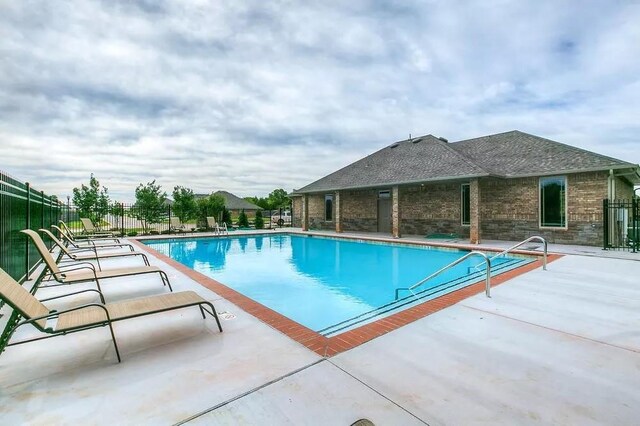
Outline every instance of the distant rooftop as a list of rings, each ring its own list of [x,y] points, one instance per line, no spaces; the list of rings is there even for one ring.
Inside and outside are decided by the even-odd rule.
[[[227,191],[220,190],[213,194],[222,196],[225,200],[225,207],[229,210],[261,210],[261,207],[247,201]],[[196,198],[200,198],[209,196],[211,194],[195,194]]]

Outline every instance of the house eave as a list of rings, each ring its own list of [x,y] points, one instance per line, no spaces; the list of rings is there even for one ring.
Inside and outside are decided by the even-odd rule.
[[[597,171],[606,172],[610,170],[617,170],[617,171],[626,169],[630,170],[630,173],[633,174],[633,170],[638,168],[638,166],[633,164],[620,164],[622,165],[617,165],[605,167],[600,167],[576,169],[557,170],[555,171],[531,173],[523,173],[504,175],[499,177],[508,178],[515,178],[538,177],[560,175],[582,173],[599,172]],[[637,170],[635,173],[638,174]]]
[[[438,182],[447,181],[453,181],[466,180],[476,178],[494,176],[490,174],[474,174],[476,175],[448,176],[425,179],[405,181],[399,181],[383,183],[379,183],[368,185],[362,185],[343,187],[332,187],[319,189],[305,190],[299,190],[291,194],[291,196],[300,196],[306,194],[313,194],[329,192],[355,190],[364,189],[385,188],[395,186],[413,185],[417,184]]]

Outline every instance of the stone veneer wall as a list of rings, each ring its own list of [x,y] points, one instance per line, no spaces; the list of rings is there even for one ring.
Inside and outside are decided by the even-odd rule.
[[[299,196],[294,196],[296,197],[292,197],[292,227],[302,227],[302,203],[303,197]]]
[[[567,219],[568,225],[567,229],[539,228],[539,177],[509,179],[487,178],[480,179],[481,197],[481,238],[485,240],[489,239],[519,241],[538,234],[551,242],[557,243],[587,245],[600,245],[603,236],[602,223],[602,200],[608,196],[607,172],[567,174],[567,188],[568,206]]]
[[[342,230],[348,232],[377,232],[377,190],[356,190],[354,191],[341,191],[342,217]],[[309,215],[309,229],[335,230],[335,221],[324,221],[324,207],[325,193],[321,194],[312,194],[308,195]],[[335,195],[334,193],[333,216],[335,219]],[[300,196],[300,212],[302,205],[302,199]],[[301,224],[301,212],[298,220]]]
[[[622,179],[618,177],[615,183],[615,199],[624,200],[631,200],[633,196],[633,185],[627,181]]]
[[[534,235],[542,236],[552,243],[558,243],[599,246],[603,238],[602,221],[602,200],[608,196],[607,172],[593,172],[567,175],[567,194],[568,198],[567,229],[540,229],[539,224],[539,177],[508,179],[480,178],[480,218],[481,240],[500,240],[519,241]],[[468,238],[470,227],[461,225],[461,182],[405,186],[399,188],[401,233],[405,235],[426,235],[436,233],[454,233]],[[377,199],[378,189],[341,191],[342,215],[342,230],[354,232],[377,232]],[[309,195],[309,229],[335,230],[335,222],[324,222],[324,194]],[[619,179],[616,191],[618,197],[629,199],[632,193],[632,186]],[[295,197],[294,202],[294,225],[301,226],[302,197]]]
[[[454,233],[468,238],[470,227],[461,225],[461,182],[457,183],[447,183],[429,184],[404,187],[400,187],[400,227],[402,235],[427,235],[437,233]]]
[[[378,190],[374,189],[363,190],[341,191],[341,205],[342,227],[343,231],[362,232],[377,232],[377,208]]]
[[[324,211],[325,193],[322,194],[308,194],[309,225],[309,229],[314,230],[335,230],[335,221],[324,221]],[[332,217],[335,217],[335,197],[333,202],[334,211]]]

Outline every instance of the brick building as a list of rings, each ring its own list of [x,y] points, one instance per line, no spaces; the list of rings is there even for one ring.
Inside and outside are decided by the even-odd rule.
[[[640,184],[640,166],[518,131],[512,131],[452,143],[430,135],[397,142],[293,192],[293,224],[304,229],[322,229],[344,231],[387,232],[398,238],[401,234],[422,235],[452,233],[470,238],[470,243],[479,243],[481,238],[500,240],[521,240],[533,235],[542,235],[551,242],[572,244],[599,245],[602,240],[602,201],[606,198],[631,199],[634,185]]]

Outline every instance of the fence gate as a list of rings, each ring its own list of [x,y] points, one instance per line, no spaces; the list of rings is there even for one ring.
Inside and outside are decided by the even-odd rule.
[[[615,200],[603,199],[603,234],[604,238],[603,245],[603,249],[608,249],[629,250],[635,252],[640,251],[640,202],[637,197],[630,200]]]

